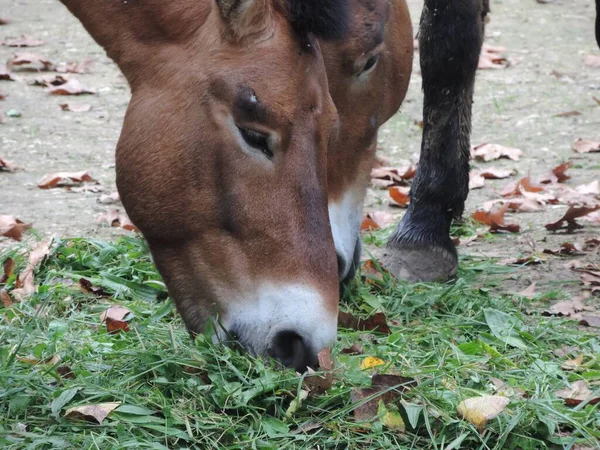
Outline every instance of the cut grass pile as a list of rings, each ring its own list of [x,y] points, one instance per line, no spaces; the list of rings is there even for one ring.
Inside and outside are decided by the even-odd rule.
[[[301,448],[338,449],[567,449],[600,448],[600,405],[586,401],[570,407],[556,393],[583,379],[597,395],[600,381],[600,338],[593,328],[586,329],[564,319],[525,314],[531,300],[501,292],[502,280],[514,270],[481,260],[462,260],[459,281],[445,285],[398,283],[385,277],[382,282],[356,284],[342,301],[342,309],[364,318],[377,311],[385,312],[392,334],[340,330],[337,344],[332,349],[335,383],[324,394],[306,393],[300,377],[292,371],[279,369],[271,362],[252,358],[233,348],[213,345],[204,335],[192,342],[169,299],[141,238],[123,238],[113,243],[84,239],[55,241],[51,255],[36,273],[37,292],[25,300],[0,309],[0,448],[6,449],[211,448],[225,449],[244,448],[271,449]],[[388,406],[379,403],[380,414],[371,421],[356,421],[353,410],[371,398],[353,402],[353,390],[369,387],[374,373],[403,375],[416,381]],[[467,398],[498,394],[511,398],[505,410],[479,429],[456,413],[459,403]],[[128,331],[109,335],[99,316],[112,304],[120,304],[133,312]],[[119,402],[101,424],[73,419],[66,411],[75,406]],[[22,247],[4,251],[0,259],[13,258],[17,269],[3,287],[10,292],[27,260]],[[93,293],[78,284],[82,277],[101,289]],[[362,346],[362,355],[342,352],[356,342]],[[394,410],[402,426],[394,426],[384,412]],[[580,365],[563,368],[566,361],[584,355]],[[549,298],[560,297],[560,291],[544,293]]]

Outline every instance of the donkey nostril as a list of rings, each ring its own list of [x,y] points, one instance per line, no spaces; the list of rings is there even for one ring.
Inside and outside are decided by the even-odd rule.
[[[302,373],[306,371],[308,366],[314,366],[316,362],[316,355],[313,355],[311,350],[305,343],[301,336],[292,331],[281,331],[276,334],[269,350],[269,355],[279,360],[284,366],[293,368],[297,371]]]

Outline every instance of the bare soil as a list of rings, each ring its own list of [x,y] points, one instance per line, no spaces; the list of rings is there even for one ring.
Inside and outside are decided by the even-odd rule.
[[[46,45],[27,49],[15,49],[0,45],[0,61],[5,61],[16,51],[26,51],[42,55],[55,63],[93,59],[95,64],[91,73],[71,76],[97,91],[96,95],[62,97],[49,95],[46,88],[30,85],[40,72],[17,70],[18,82],[0,81],[0,93],[9,95],[0,105],[5,124],[0,124],[0,156],[24,168],[16,173],[0,173],[0,214],[10,214],[32,224],[42,235],[113,237],[127,232],[96,223],[97,215],[116,207],[98,203],[99,193],[76,193],[61,189],[41,190],[36,185],[45,174],[60,171],[90,170],[107,194],[114,191],[114,151],[129,98],[129,89],[124,78],[102,50],[57,0],[0,0],[0,17],[11,20],[9,24],[0,26],[0,40],[25,34],[44,40]],[[474,107],[472,144],[489,142],[520,148],[525,153],[519,162],[505,160],[474,165],[513,168],[519,172],[513,179],[530,173],[534,179],[564,161],[572,161],[570,187],[588,183],[600,177],[600,153],[582,155],[572,152],[571,145],[578,137],[600,141],[600,106],[592,97],[600,97],[600,70],[583,65],[584,54],[599,54],[594,37],[594,4],[588,0],[558,0],[543,4],[533,0],[492,0],[492,12],[486,38],[488,44],[506,47],[511,66],[502,70],[479,70]],[[522,233],[514,235],[500,235],[492,240],[479,240],[459,250],[464,255],[513,257],[549,248],[556,249],[564,242],[580,241],[600,236],[600,229],[591,225],[574,235],[556,235],[547,232],[542,225],[558,220],[568,208],[562,205],[548,205],[544,212],[508,215],[507,221],[521,223]],[[422,99],[417,52],[410,89],[401,111],[381,129],[379,151],[393,163],[419,152],[421,131],[417,123],[422,117]],[[573,281],[573,286],[579,287],[577,274],[565,269],[565,258],[549,257],[544,263],[519,272],[506,286],[507,290],[522,288],[534,279],[542,286]],[[499,198],[499,192],[509,180],[488,181],[483,189],[472,191],[467,206],[468,215],[485,201]],[[371,190],[365,210],[388,208],[387,192]],[[59,104],[91,104],[91,111],[79,113],[62,111]],[[423,1],[408,0],[416,32]],[[556,114],[577,110],[581,115],[556,118]],[[5,117],[8,110],[17,110],[22,117]],[[583,257],[598,262],[596,253]],[[404,211],[395,209],[398,219]]]

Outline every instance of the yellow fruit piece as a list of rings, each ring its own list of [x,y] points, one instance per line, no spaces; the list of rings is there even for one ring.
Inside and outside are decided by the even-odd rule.
[[[386,363],[384,361],[376,357],[370,356],[366,357],[362,361],[360,366],[361,370],[365,370],[373,368],[379,366],[383,365]]]

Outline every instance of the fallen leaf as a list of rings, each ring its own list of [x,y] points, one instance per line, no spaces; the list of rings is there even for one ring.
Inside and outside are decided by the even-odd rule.
[[[564,400],[567,406],[576,406],[583,402],[588,402],[593,405],[600,401],[600,396],[594,394],[589,388],[585,380],[580,380],[573,383],[567,388],[560,390],[555,393],[556,396]]]
[[[125,212],[122,212],[118,210],[112,210],[107,213],[103,213],[98,216],[97,221],[99,223],[106,223],[113,227],[120,227],[128,231],[134,231],[139,232],[139,230],[131,221]]]
[[[105,403],[90,405],[84,405],[70,408],[64,413],[64,418],[70,420],[77,420],[95,423],[101,425],[108,415],[119,406],[121,405],[121,402],[111,402],[109,403]]]
[[[123,331],[128,332],[129,330],[128,322],[131,320],[131,311],[124,307],[117,305],[113,305],[103,312],[100,317],[101,323],[105,323],[107,330],[110,334],[114,334]]]
[[[543,262],[543,260],[534,255],[528,255],[524,256],[515,258],[508,258],[498,261],[498,264],[503,265],[532,265],[539,264]]]
[[[584,285],[589,286],[600,286],[600,271],[598,271],[584,270],[580,278]]]
[[[583,315],[580,320],[580,325],[591,327],[600,328],[600,316],[587,315]]]
[[[547,254],[558,255],[581,255],[585,254],[584,248],[582,245],[575,243],[576,244],[566,242],[566,243],[561,244],[561,248],[559,250],[543,249],[543,253]]]
[[[379,265],[375,263],[374,259],[368,259],[361,267],[361,277],[365,283],[365,284],[376,287],[381,287],[384,282],[384,273],[391,277],[390,273]]]
[[[360,366],[361,370],[366,370],[386,364],[385,363],[385,362],[379,358],[371,356],[368,356],[362,360]]]
[[[35,78],[32,84],[33,85],[45,87],[55,86],[59,86],[65,84],[69,79],[62,75],[48,74]]]
[[[597,205],[600,205],[600,201],[595,198],[594,195],[588,194],[582,194],[576,190],[568,186],[564,185],[560,185],[555,192],[556,199],[559,203],[564,204],[576,206],[582,206],[593,207]],[[587,184],[581,186],[587,186],[581,189],[585,189],[584,190],[588,188]],[[588,187],[592,189],[594,185]]]
[[[75,73],[80,74],[89,73],[92,71],[94,64],[94,60],[88,59],[81,62],[75,62],[59,63],[56,68],[56,72],[63,73]]]
[[[560,113],[554,115],[554,117],[561,117],[559,118],[570,117],[578,116],[582,115],[582,113],[576,110],[571,110],[573,111],[568,111]]]
[[[11,81],[16,81],[16,79],[10,72],[7,67],[5,63],[0,63],[0,80]]]
[[[374,167],[371,172],[371,181],[376,187],[386,188],[397,185],[408,185],[407,180],[414,178],[416,174],[416,166],[408,161],[404,161],[401,166],[397,167],[382,166],[380,167]]]
[[[381,312],[378,312],[366,319],[359,319],[349,313],[344,312],[340,310],[338,314],[338,326],[344,328],[360,331],[377,331],[384,334],[391,334],[391,330],[387,324],[387,320],[385,314]]]
[[[53,88],[49,91],[51,95],[74,95],[95,94],[96,92],[92,89],[88,88],[84,86],[76,79],[71,78],[65,83],[59,86]]]
[[[0,17],[0,25],[6,25],[10,23],[11,22],[7,19],[3,17]]]
[[[600,180],[595,180],[587,184],[580,185],[575,188],[576,192],[583,195],[600,195]]]
[[[78,282],[80,289],[85,293],[92,294],[98,297],[110,297],[111,295],[105,291],[102,287],[95,286],[88,280],[84,278],[80,278]]]
[[[584,356],[585,355],[581,354],[576,357],[576,358],[565,361],[560,367],[564,370],[575,370],[577,369],[583,364]]]
[[[515,171],[511,169],[503,169],[492,167],[479,170],[481,176],[486,179],[504,179],[509,177],[513,175]]]
[[[318,361],[320,370],[326,372],[324,375],[318,374],[308,366],[307,371],[308,375],[303,379],[303,386],[311,392],[315,394],[321,394],[330,389],[334,381],[333,373],[330,372],[333,370],[333,363],[331,359],[331,352],[329,348],[326,348],[318,353]]]
[[[600,105],[600,98],[596,97],[597,96],[592,96],[593,100],[599,105]]]
[[[62,378],[67,379],[75,379],[76,377],[75,373],[73,372],[69,366],[65,365],[61,366],[56,367],[56,371]]]
[[[5,39],[2,43],[2,45],[12,47],[34,47],[44,45],[45,42],[42,40],[36,39],[26,35],[22,35],[17,38],[11,38]]]
[[[82,183],[85,182],[96,182],[90,175],[88,171],[81,171],[79,172],[59,172],[45,176],[38,184],[38,187],[42,189],[47,189]]]
[[[33,365],[43,364],[52,365],[56,365],[61,361],[61,357],[58,355],[54,355],[47,358],[41,360],[37,358],[29,357],[24,357],[16,356],[16,359],[23,363]]]
[[[472,214],[473,219],[479,222],[490,226],[490,232],[503,231],[516,232],[520,232],[520,226],[517,224],[505,224],[504,220],[504,216],[508,209],[508,204],[501,205],[501,207],[494,211],[488,212],[479,210]]]
[[[587,307],[584,305],[582,297],[575,297],[574,299],[568,300],[559,301],[552,305],[546,310],[542,311],[542,316],[552,316],[565,317],[574,316],[575,314],[585,310]]]
[[[532,299],[536,296],[535,291],[536,286],[536,282],[532,282],[527,288],[517,294],[525,298]]]
[[[75,104],[65,103],[59,105],[63,111],[76,112],[87,112],[91,110],[92,108],[93,107],[89,104]]]
[[[104,191],[104,187],[102,185],[98,184],[83,184],[85,185],[77,186],[66,186],[66,190],[73,193],[99,193]]]
[[[480,173],[473,171],[469,173],[469,190],[479,189],[484,187],[485,185],[485,179]]]
[[[471,151],[472,157],[486,162],[502,158],[508,158],[515,161],[518,161],[523,153],[520,149],[505,147],[498,144],[485,143],[473,147]]]
[[[374,211],[366,215],[361,224],[361,231],[368,231],[380,229],[385,228],[391,225],[395,222],[394,216],[390,213],[383,211]]]
[[[23,52],[18,52],[13,54],[13,56],[8,59],[6,63],[8,69],[12,71],[15,66],[28,66],[32,65],[32,67],[27,67],[27,69],[32,69],[42,71],[47,71],[53,69],[53,63],[45,57],[33,53]]]
[[[8,95],[0,92],[0,101],[1,101],[5,100]]]
[[[3,267],[3,274],[1,278],[0,276],[0,284],[2,284],[6,283],[9,278],[14,274],[15,264],[14,259],[7,257],[4,261],[2,265]]]
[[[584,207],[571,206],[568,210],[563,217],[556,222],[545,225],[545,228],[550,231],[557,231],[566,228],[562,226],[566,223],[567,225],[566,229],[569,233],[576,229],[582,228],[582,226],[577,223],[575,219],[585,216],[595,211],[600,210],[600,205],[594,207],[590,207],[582,206]]]
[[[585,55],[583,61],[585,65],[594,68],[600,68],[600,55]]]
[[[349,347],[345,348],[340,351],[341,354],[356,355],[360,355],[364,354],[364,348],[360,343],[356,342]]]
[[[479,59],[478,65],[478,69],[482,70],[493,69],[504,69],[509,66],[509,61],[502,54],[507,50],[503,47],[496,47],[485,44],[482,47]]]
[[[0,172],[4,171],[7,172],[15,172],[19,168],[11,162],[0,158]]]
[[[110,194],[104,195],[103,195],[98,199],[98,203],[105,204],[113,204],[120,203],[120,196],[118,192],[119,191],[116,191]]]
[[[16,281],[16,288],[12,291],[14,295],[24,297],[35,292],[34,273],[36,269],[50,253],[51,251],[50,247],[51,241],[46,240],[40,242],[31,252],[28,258],[28,262],[24,270],[19,275]]]
[[[481,431],[482,431],[488,421],[496,417],[505,410],[506,406],[510,403],[510,399],[502,396],[484,396],[480,397],[475,397],[464,400],[457,406],[457,412],[466,420],[473,424]]]
[[[580,153],[600,152],[600,142],[586,140],[579,138],[572,144],[572,148],[575,152]]]
[[[17,218],[13,216],[7,215],[0,215],[0,236],[7,237],[19,241],[22,239],[22,234],[27,230],[31,228],[31,224],[26,224]]]
[[[389,429],[403,434],[406,430],[406,426],[403,419],[399,412],[395,407],[391,406],[390,407],[386,406],[384,402],[381,399],[378,403],[378,408],[377,415],[379,419],[384,426]]]
[[[377,374],[372,377],[371,382],[372,386],[368,388],[354,388],[351,393],[351,399],[354,404],[362,403],[354,408],[353,412],[355,420],[360,421],[365,421],[370,420],[377,416],[379,402],[381,401],[386,405],[390,404],[399,397],[402,393],[416,385],[415,380],[397,375],[381,375]],[[369,397],[374,397],[369,400],[363,401]]]
[[[561,164],[552,169],[551,173],[547,176],[542,178],[539,182],[543,184],[557,183],[561,183],[571,178],[566,172],[572,166],[572,162],[569,161]]]
[[[406,187],[398,186],[393,186],[389,188],[389,194],[392,200],[391,205],[396,206],[404,207],[408,205],[410,201],[409,192],[410,194],[410,188]]]
[[[3,308],[8,308],[14,303],[11,298],[7,291],[4,289],[0,289],[0,304],[1,304]]]

